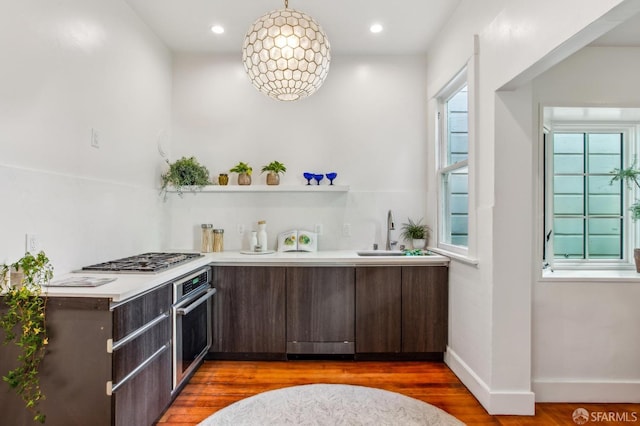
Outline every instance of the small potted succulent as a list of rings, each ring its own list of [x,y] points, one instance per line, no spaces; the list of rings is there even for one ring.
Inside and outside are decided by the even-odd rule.
[[[251,179],[252,167],[248,165],[248,163],[240,162],[229,170],[231,171],[229,172],[238,173],[238,185],[251,185]]]
[[[184,157],[172,163],[166,162],[169,166],[169,170],[165,173],[161,175],[162,183],[162,189],[166,196],[167,187],[174,186],[181,197],[183,192],[183,187],[194,186],[201,188],[209,184],[209,172],[207,168],[200,164],[193,156],[188,158]]]
[[[280,173],[284,174],[286,171],[286,167],[284,164],[277,161],[273,161],[262,168],[262,173],[268,172],[266,179],[267,185],[279,185],[280,181]]]
[[[428,240],[430,236],[431,230],[427,225],[422,224],[422,219],[415,222],[410,218],[408,218],[408,223],[403,223],[402,228],[401,237],[407,241],[411,241],[414,249],[422,249],[425,247]]]

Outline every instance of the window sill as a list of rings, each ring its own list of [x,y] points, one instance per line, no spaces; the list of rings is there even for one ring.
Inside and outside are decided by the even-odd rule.
[[[429,247],[428,250],[441,255],[448,257],[453,260],[458,261],[465,264],[477,267],[479,263],[478,259],[439,248]]]
[[[593,269],[589,270],[544,270],[539,282],[612,282],[640,282],[640,274],[633,269],[607,270],[598,270]]]

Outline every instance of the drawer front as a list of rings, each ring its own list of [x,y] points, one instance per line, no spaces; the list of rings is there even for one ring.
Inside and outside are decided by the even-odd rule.
[[[113,337],[114,341],[118,341],[148,323],[152,321],[160,315],[170,311],[172,300],[172,285],[167,284],[155,290],[116,307],[113,313]]]

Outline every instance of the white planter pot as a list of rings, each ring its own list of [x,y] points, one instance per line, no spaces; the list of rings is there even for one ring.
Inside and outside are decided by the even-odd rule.
[[[425,247],[426,241],[425,239],[412,239],[412,243],[413,249],[422,249]]]

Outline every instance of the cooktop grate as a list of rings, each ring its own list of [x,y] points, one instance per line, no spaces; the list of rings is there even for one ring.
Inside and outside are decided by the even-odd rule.
[[[166,270],[196,259],[203,256],[197,253],[174,253],[150,252],[142,254],[83,267],[81,271],[106,272],[123,272],[152,273]]]

